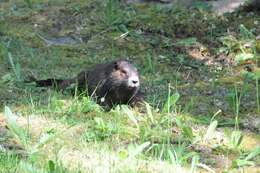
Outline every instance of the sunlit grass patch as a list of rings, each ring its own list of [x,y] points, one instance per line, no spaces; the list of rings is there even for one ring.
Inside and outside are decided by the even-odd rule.
[[[211,124],[207,127],[203,127],[198,124],[191,126],[192,121],[179,113],[177,104],[178,96],[175,94],[169,96],[161,110],[154,109],[147,102],[143,113],[138,112],[126,106],[118,106],[109,112],[105,112],[96,105],[96,109],[90,109],[90,111],[84,111],[83,107],[88,108],[89,103],[94,104],[88,98],[82,99],[76,97],[70,101],[59,100],[55,95],[49,99],[49,104],[38,107],[42,107],[41,115],[27,115],[21,116],[13,115],[7,108],[5,114],[10,114],[9,126],[20,141],[30,159],[30,162],[40,169],[46,169],[39,165],[40,162],[45,165],[52,164],[56,165],[59,169],[80,170],[103,170],[110,169],[115,171],[122,170],[126,165],[130,166],[128,171],[151,170],[162,170],[160,166],[153,167],[152,165],[158,162],[171,171],[175,169],[183,170],[190,170],[186,168],[194,159],[194,166],[202,169],[211,170],[214,165],[214,159],[209,158],[210,155],[216,155],[215,159],[218,159],[217,154],[227,155],[232,153],[236,159],[240,156],[240,152],[244,153],[240,145],[242,140],[233,135],[224,137],[223,133],[217,130],[217,121],[211,120]],[[31,167],[28,164],[22,165],[23,169],[30,169],[25,167]],[[249,159],[257,159],[257,153]],[[196,159],[201,157],[201,163],[197,163]],[[225,167],[231,167],[230,163],[226,163]],[[12,117],[17,119],[13,122]],[[17,131],[21,128],[25,130]],[[147,164],[151,166],[142,166]],[[195,151],[191,151],[192,147]]]
[[[8,172],[16,172],[19,162],[19,157],[14,154],[8,153],[10,154],[0,151],[0,171],[1,173]]]

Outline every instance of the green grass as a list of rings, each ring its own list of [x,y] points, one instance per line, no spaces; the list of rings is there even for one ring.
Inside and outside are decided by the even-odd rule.
[[[0,152],[0,172],[3,173],[8,172],[13,173],[17,172],[17,168],[19,163],[19,159],[16,155],[12,154],[8,154],[4,152]]]
[[[16,115],[12,114],[7,107],[5,113],[8,120],[8,126],[11,133],[25,149],[26,157],[26,163],[17,164],[18,168],[24,171],[34,171],[39,172],[54,169],[61,172],[65,170],[73,172],[77,170],[86,169],[89,165],[91,170],[104,169],[108,169],[103,162],[108,162],[112,161],[116,163],[111,169],[116,172],[125,170],[126,163],[130,172],[138,172],[140,167],[144,164],[151,165],[143,170],[149,171],[156,162],[163,161],[168,170],[180,169],[183,170],[189,170],[190,159],[200,158],[200,152],[192,151],[189,148],[190,145],[197,147],[202,146],[210,148],[216,144],[217,150],[223,154],[233,153],[237,158],[231,168],[236,168],[240,166],[257,165],[251,159],[258,159],[258,154],[257,150],[252,150],[253,155],[250,157],[250,163],[245,163],[249,158],[241,156],[246,154],[241,146],[241,136],[233,135],[222,136],[225,142],[221,144],[213,140],[216,133],[217,121],[213,121],[207,130],[194,131],[189,125],[189,121],[183,116],[174,117],[174,113],[158,113],[151,107],[147,105],[147,109],[145,114],[137,112],[126,107],[118,107],[110,112],[104,112],[98,109],[85,112],[82,108],[87,98],[67,103],[54,97],[48,103],[48,109],[41,106],[35,106],[34,110],[42,110],[40,115],[30,115],[27,117],[19,117],[14,121]],[[30,133],[30,138],[27,137],[26,133],[21,133],[21,127]],[[29,108],[24,109],[23,114],[26,114],[27,111],[37,113]],[[179,129],[174,134],[170,129],[175,126]],[[102,161],[97,164],[99,168],[94,166],[97,161]],[[164,168],[157,167],[153,169],[164,170]],[[71,106],[74,107],[72,113],[67,109],[71,110]],[[200,165],[201,163],[197,161],[195,165]],[[82,164],[86,162],[91,165]],[[251,151],[247,150],[250,154]]]
[[[259,109],[258,85],[257,81],[259,78],[257,70],[250,72],[244,70],[236,71],[236,66],[222,66],[222,71],[217,66],[207,66],[200,61],[194,60],[189,51],[199,50],[201,56],[212,57],[225,56],[225,60],[230,60],[238,64],[249,58],[256,62],[258,55],[256,36],[260,29],[246,14],[241,13],[240,19],[234,14],[220,17],[203,10],[187,10],[179,8],[172,8],[151,4],[136,4],[126,5],[115,0],[99,1],[87,1],[77,0],[72,2],[54,1],[19,0],[3,2],[3,10],[0,14],[0,103],[1,109],[0,118],[6,118],[9,135],[0,139],[1,148],[0,155],[0,172],[45,172],[49,173],[86,172],[139,172],[197,172],[201,171],[210,172],[218,170],[229,172],[243,170],[250,172],[252,168],[259,169],[259,136],[251,126],[257,121]],[[145,99],[147,103],[138,109],[124,105],[116,107],[110,111],[105,111],[90,97],[81,97],[49,89],[36,88],[33,83],[27,84],[21,82],[32,75],[39,79],[50,78],[68,78],[75,76],[78,72],[95,64],[119,58],[129,58],[140,71],[142,89],[146,94]],[[71,33],[82,37],[84,43],[79,45],[48,46],[36,35],[39,34],[47,38],[67,36]],[[6,148],[4,144],[14,146],[19,145],[22,149],[22,154],[18,149]],[[258,14],[252,13],[255,21],[260,19]],[[3,125],[0,120],[0,133]],[[223,157],[226,162],[222,163]],[[226,31],[231,31],[232,35]]]

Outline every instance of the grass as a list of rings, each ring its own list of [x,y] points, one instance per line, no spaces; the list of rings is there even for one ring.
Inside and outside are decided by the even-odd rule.
[[[183,119],[184,117],[177,117],[175,121],[172,113],[158,113],[147,104],[147,114],[141,114],[126,107],[118,107],[110,112],[106,113],[97,109],[86,113],[82,112],[81,105],[87,100],[79,100],[69,103],[61,102],[57,111],[57,100],[54,98],[56,102],[50,101],[49,109],[41,115],[19,116],[13,114],[7,106],[5,113],[9,128],[11,133],[23,147],[26,152],[26,162],[19,159],[18,170],[28,172],[48,172],[48,168],[60,172],[67,171],[76,172],[87,169],[95,171],[100,169],[104,171],[108,169],[116,172],[125,171],[126,163],[129,172],[139,172],[143,169],[149,172],[154,170],[169,171],[177,169],[184,171],[193,170],[197,167],[202,170],[211,170],[211,168],[199,162],[199,152],[189,151],[189,146],[199,146],[210,147],[215,143],[220,150],[226,146],[230,147],[227,151],[232,153],[236,151],[242,152],[237,156],[244,155],[243,149],[239,148],[242,139],[241,136],[238,142],[232,132],[231,138],[227,137],[227,141],[222,144],[216,144],[213,139],[216,133],[217,121],[213,121],[206,131],[205,135],[200,136],[204,130],[198,132],[186,125],[188,121]],[[77,104],[76,108],[69,115],[65,107],[71,107],[66,104]],[[171,132],[174,122],[179,129],[175,134]],[[154,164],[165,165],[162,167],[153,167]],[[241,158],[233,161],[242,164]],[[188,168],[191,158],[193,167]],[[250,159],[257,158],[258,154],[256,153]],[[106,164],[115,163],[108,168]],[[27,130],[30,135],[25,135]],[[250,165],[256,163],[250,161]],[[148,163],[148,167],[142,167]],[[39,106],[34,109],[40,110]],[[245,162],[243,166],[249,165]],[[234,169],[238,167],[233,165]],[[256,152],[253,149],[252,153]]]
[[[187,10],[179,8],[171,8],[153,4],[134,4],[128,5],[113,0],[103,1],[83,1],[79,0],[71,2],[38,0],[2,2],[0,17],[0,102],[3,113],[0,113],[0,135],[6,123],[9,131],[0,138],[0,172],[45,172],[49,173],[78,172],[185,172],[225,172],[240,171],[251,172],[260,169],[258,126],[254,124],[259,116],[258,75],[256,62],[252,71],[236,70],[242,62],[257,61],[259,50],[257,50],[255,36],[260,29],[246,14],[241,13],[238,19],[235,13],[221,17],[200,9]],[[38,78],[68,78],[74,76],[82,69],[87,68],[94,64],[119,58],[129,58],[140,71],[142,89],[146,94],[146,104],[139,109],[121,105],[108,112],[104,111],[90,96],[80,97],[66,93],[61,93],[52,89],[37,88],[33,83],[28,84],[21,82],[32,75]],[[37,34],[50,38],[72,35],[81,37],[84,44],[47,47]],[[223,55],[226,61],[231,60],[235,64],[222,64],[214,60]],[[210,66],[202,63],[211,57],[216,64]],[[256,21],[260,19],[257,13],[250,13]],[[207,58],[202,61],[196,58]],[[217,66],[221,65],[222,71]]]
[[[0,171],[1,173],[8,172],[12,173],[16,172],[18,163],[19,163],[19,158],[14,154],[10,154],[3,152],[1,152],[0,155],[0,165],[1,169]]]

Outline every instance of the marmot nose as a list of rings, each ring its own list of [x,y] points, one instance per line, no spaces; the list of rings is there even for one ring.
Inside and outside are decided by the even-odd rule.
[[[132,80],[132,81],[133,84],[137,84],[138,82],[138,80]]]
[[[129,78],[128,83],[129,87],[138,87],[140,85],[139,82],[139,78],[134,76],[135,77]]]

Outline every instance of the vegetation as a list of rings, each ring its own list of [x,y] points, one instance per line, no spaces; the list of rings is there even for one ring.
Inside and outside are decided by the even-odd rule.
[[[196,3],[188,9],[173,5],[157,3],[127,3],[115,0],[98,1],[84,0],[65,1],[31,0],[1,1],[0,13],[0,94],[0,172],[38,173],[97,172],[219,172],[256,172],[260,170],[260,140],[259,131],[260,125],[259,116],[260,110],[259,85],[260,71],[258,62],[260,50],[260,16],[258,11],[245,11],[241,8],[234,12],[223,15],[218,15],[210,11],[210,7],[204,4]],[[34,83],[24,83],[33,76],[38,79],[51,78],[68,78],[75,75],[81,70],[98,63],[124,57],[130,59],[140,71],[142,89],[146,94],[145,103],[142,107],[131,108],[126,105],[120,105],[108,112],[103,110],[90,96],[78,96],[77,94],[63,93],[50,88],[37,88]]]

